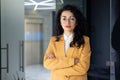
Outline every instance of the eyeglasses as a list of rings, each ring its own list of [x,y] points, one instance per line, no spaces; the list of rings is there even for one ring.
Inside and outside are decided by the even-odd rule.
[[[71,17],[67,19],[65,16],[62,16],[61,19],[62,22],[67,22],[68,21],[72,23],[76,21],[76,18],[71,16]]]

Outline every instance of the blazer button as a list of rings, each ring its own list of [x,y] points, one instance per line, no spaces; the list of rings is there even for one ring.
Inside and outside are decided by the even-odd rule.
[[[68,75],[64,76],[67,78],[70,78],[70,76]]]

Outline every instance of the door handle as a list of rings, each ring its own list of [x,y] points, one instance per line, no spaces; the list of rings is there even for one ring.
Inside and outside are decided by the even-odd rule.
[[[6,69],[8,74],[9,70],[9,47],[8,43],[7,43],[5,48],[1,48],[1,50],[6,50],[6,57],[7,61],[6,59],[7,63],[6,61],[6,67],[1,67],[1,69]]]
[[[23,40],[19,42],[19,68],[20,72],[22,68],[22,72],[24,72],[24,41]]]

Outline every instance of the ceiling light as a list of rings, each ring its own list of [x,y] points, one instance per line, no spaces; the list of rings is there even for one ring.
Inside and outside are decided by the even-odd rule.
[[[29,2],[24,2],[24,5],[27,6],[35,6],[34,9],[35,10],[46,10],[51,9],[55,10],[55,4],[56,6],[55,2],[56,4],[55,0],[45,0],[38,2],[37,2],[34,0],[29,0]]]

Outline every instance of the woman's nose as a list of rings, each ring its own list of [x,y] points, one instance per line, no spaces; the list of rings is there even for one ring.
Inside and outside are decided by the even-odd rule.
[[[70,19],[67,19],[66,22],[68,24],[70,24]]]

